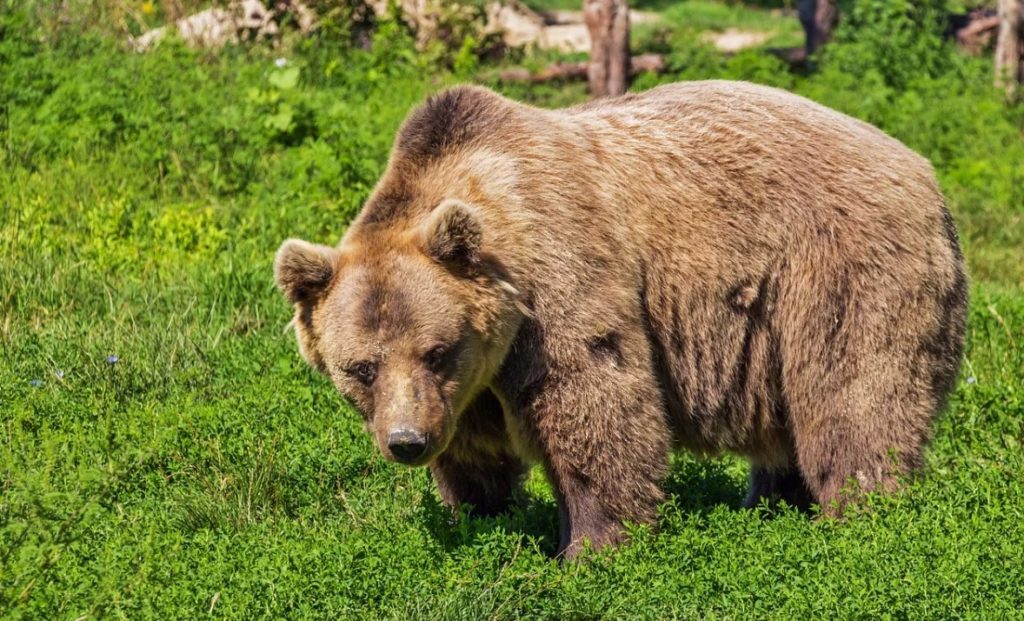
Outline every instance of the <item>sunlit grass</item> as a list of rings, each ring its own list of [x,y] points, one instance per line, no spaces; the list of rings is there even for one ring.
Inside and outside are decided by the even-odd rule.
[[[672,463],[658,530],[634,529],[632,544],[584,563],[561,565],[550,558],[557,542],[557,508],[543,475],[535,468],[515,509],[495,519],[453,518],[443,509],[427,473],[386,464],[332,386],[301,363],[286,325],[291,313],[271,284],[272,252],[289,235],[333,244],[383,169],[394,131],[411,105],[436,88],[461,78],[420,65],[401,38],[373,52],[342,52],[326,44],[287,55],[301,76],[293,87],[275,76],[277,52],[230,50],[213,57],[172,46],[146,57],[83,39],[76,47],[20,53],[28,39],[0,39],[0,320],[0,615],[16,619],[93,618],[420,618],[1014,618],[1024,604],[1024,429],[1024,232],[1019,111],[1007,111],[970,70],[896,94],[828,72],[798,75],[760,51],[725,59],[696,44],[689,32],[670,36],[673,74],[641,80],[636,89],[680,77],[750,78],[793,89],[877,123],[933,159],[961,231],[972,279],[969,341],[962,376],[947,412],[938,422],[923,477],[892,498],[871,498],[845,521],[815,520],[791,510],[741,510],[747,466],[736,458],[702,460],[682,453]],[[582,84],[502,88],[537,105],[564,105],[586,98]],[[285,103],[293,116],[283,132],[275,123]]]

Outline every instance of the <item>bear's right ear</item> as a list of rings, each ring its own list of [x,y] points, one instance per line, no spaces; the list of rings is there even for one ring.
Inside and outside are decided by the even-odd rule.
[[[449,199],[442,202],[429,217],[422,230],[422,238],[427,254],[442,264],[461,269],[470,269],[475,267],[479,261],[483,234],[479,214],[475,208],[458,200]]]
[[[297,304],[310,301],[321,294],[333,278],[338,260],[338,251],[333,248],[296,239],[288,239],[281,246],[277,252],[274,265],[274,273],[276,284],[292,304]]]

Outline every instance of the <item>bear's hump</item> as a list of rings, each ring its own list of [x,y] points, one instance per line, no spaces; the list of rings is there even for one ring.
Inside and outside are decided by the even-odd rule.
[[[473,145],[485,138],[492,139],[505,125],[511,113],[510,102],[488,89],[472,86],[459,86],[435,94],[411,113],[400,130],[396,142],[397,151],[405,158],[410,159],[415,163],[425,164],[457,149]]]

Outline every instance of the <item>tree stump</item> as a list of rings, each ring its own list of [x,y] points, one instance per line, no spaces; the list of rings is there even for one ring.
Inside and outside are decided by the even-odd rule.
[[[626,90],[630,69],[629,36],[629,19],[628,0],[584,0],[584,20],[590,35],[591,49],[587,74],[591,93],[594,98],[623,94]]]
[[[999,0],[998,10],[999,22],[999,29],[995,55],[995,86],[1005,89],[1007,96],[1013,96],[1024,79],[1024,42],[1024,0]]]

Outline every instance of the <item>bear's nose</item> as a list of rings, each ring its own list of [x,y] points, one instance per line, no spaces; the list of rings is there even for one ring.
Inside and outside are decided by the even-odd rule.
[[[427,445],[427,440],[425,434],[411,429],[398,429],[390,432],[388,439],[388,449],[398,461],[405,463],[414,462],[423,456],[426,451]]]

